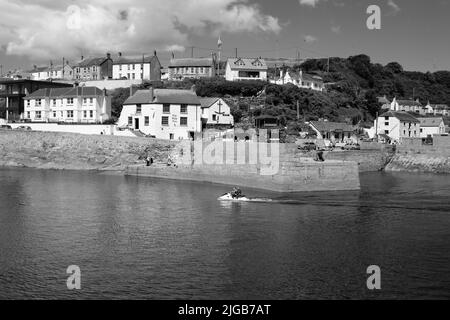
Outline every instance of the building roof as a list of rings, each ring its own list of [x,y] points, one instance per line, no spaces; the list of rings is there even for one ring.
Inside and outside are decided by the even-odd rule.
[[[56,98],[60,98],[75,97],[79,96],[84,97],[94,97],[103,95],[104,93],[102,90],[96,87],[71,87],[67,88],[46,88],[40,89],[26,96],[24,99],[33,99]]]
[[[439,127],[443,122],[443,118],[441,117],[423,117],[419,118],[419,120],[422,128],[423,127]]]
[[[323,83],[323,79],[322,78],[318,76],[305,73],[303,73],[302,78],[303,80],[313,82]]]
[[[208,97],[206,98],[200,98],[200,100],[202,108],[208,108],[210,107],[217,102],[220,98],[215,97]]]
[[[430,105],[433,109],[434,110],[450,110],[449,106],[445,104],[430,104]]]
[[[229,58],[227,62],[232,70],[244,70],[253,71],[251,70],[258,71],[266,71],[268,68],[266,63],[264,59],[260,58]]]
[[[208,58],[189,58],[171,59],[170,61],[169,68],[180,67],[212,67],[213,65],[213,61],[212,57]]]
[[[400,107],[401,106],[418,106],[422,107],[423,106],[419,101],[409,100],[396,100]]]
[[[378,103],[385,105],[386,104],[390,104],[390,101],[386,98],[388,97],[384,96],[382,97],[378,97]]]
[[[116,59],[115,59],[113,64],[115,65],[132,64],[137,64],[148,63],[152,64],[157,62],[158,59],[157,56],[148,56],[146,57],[119,57]]]
[[[394,117],[403,122],[420,123],[420,122],[417,118],[410,114],[406,112],[394,111],[390,111],[381,115],[380,117]]]
[[[325,121],[313,121],[309,123],[314,127],[314,128],[320,132],[353,132],[355,129],[355,127],[346,123],[342,123]]]
[[[98,57],[96,58],[89,58],[85,59],[77,64],[76,67],[84,67],[99,66],[109,59],[106,57]]]
[[[127,99],[124,103],[124,105],[147,104],[182,104],[197,105],[201,105],[200,100],[194,91],[190,90],[164,89],[155,89],[153,90],[139,90],[132,96]]]

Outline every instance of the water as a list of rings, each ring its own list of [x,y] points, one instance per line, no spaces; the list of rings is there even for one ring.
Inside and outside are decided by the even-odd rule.
[[[215,199],[229,189],[225,186],[156,180],[91,173],[1,169],[0,177],[0,298],[65,299],[81,298],[134,299],[256,299],[426,298],[450,298],[450,180],[448,176],[375,173],[362,175],[362,192],[304,194],[288,198],[266,193],[244,190],[250,196],[274,198],[275,203],[220,203]],[[79,265],[82,273],[82,290],[77,292],[66,290],[66,270],[69,265]],[[368,265],[380,265],[382,274],[382,291],[369,293],[366,286]]]

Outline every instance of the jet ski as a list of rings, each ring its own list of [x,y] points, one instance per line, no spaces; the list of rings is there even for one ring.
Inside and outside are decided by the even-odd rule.
[[[223,201],[234,201],[239,202],[237,201],[243,202],[247,202],[251,201],[250,199],[245,196],[234,197],[230,194],[232,193],[227,193],[218,198],[218,200]]]

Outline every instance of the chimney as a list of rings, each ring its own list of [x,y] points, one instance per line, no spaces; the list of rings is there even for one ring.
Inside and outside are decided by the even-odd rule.
[[[157,52],[158,51],[154,50],[154,56],[157,56]]]
[[[150,102],[151,104],[154,100],[154,90],[153,86],[150,86],[149,89]]]
[[[106,56],[109,60],[111,58],[111,54],[109,53],[107,53]]]
[[[81,61],[83,61],[84,60],[84,56],[82,55],[81,57]]]
[[[118,52],[118,56],[121,57],[122,57],[122,52]]]
[[[134,95],[138,89],[136,87],[132,85],[130,87],[130,97]]]
[[[33,66],[35,71],[37,69],[37,65],[36,65]]]

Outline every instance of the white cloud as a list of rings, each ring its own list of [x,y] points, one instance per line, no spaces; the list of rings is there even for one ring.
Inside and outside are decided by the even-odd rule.
[[[304,38],[304,41],[308,43],[312,43],[318,41],[318,38],[314,36],[310,35],[306,35]]]
[[[393,15],[394,15],[398,14],[401,10],[401,8],[392,0],[388,0],[388,5],[392,10],[390,14]]]
[[[320,0],[299,0],[300,5],[311,6],[311,7],[315,7],[316,5],[319,1]]]
[[[85,56],[91,54],[100,54],[119,52],[129,53],[151,52],[155,49],[171,51],[182,51],[187,43],[189,35],[196,34],[227,32],[231,33],[250,32],[267,32],[278,33],[282,30],[277,18],[263,13],[260,7],[245,0],[151,0],[78,0],[76,4],[80,9],[81,17],[77,28],[77,19],[71,19],[73,12],[68,12],[67,8],[75,3],[72,0],[0,0],[0,46],[6,48],[7,54],[29,56],[36,60],[63,57],[79,57],[83,51]]]
[[[332,32],[338,34],[342,33],[341,32],[341,27],[339,26],[332,26],[331,29]]]

